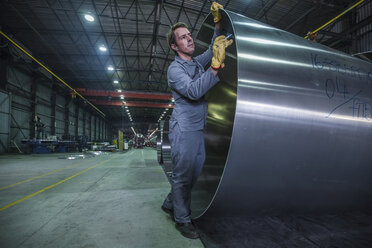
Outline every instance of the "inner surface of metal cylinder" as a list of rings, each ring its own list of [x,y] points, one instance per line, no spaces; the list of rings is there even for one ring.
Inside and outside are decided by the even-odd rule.
[[[237,91],[237,71],[236,48],[235,42],[230,46],[226,50],[225,68],[221,69],[218,73],[220,80],[206,95],[205,98],[208,102],[208,113],[206,129],[204,132],[206,152],[206,159],[202,173],[192,193],[192,204],[191,208],[193,217],[201,215],[208,207],[218,187],[225,165],[230,145],[236,107]],[[199,54],[208,49],[214,30],[214,23],[211,14],[204,22],[195,41],[196,45],[196,49],[195,54]],[[220,34],[226,36],[234,33],[229,19],[223,11],[224,18],[222,20]],[[207,65],[206,69],[211,66]]]

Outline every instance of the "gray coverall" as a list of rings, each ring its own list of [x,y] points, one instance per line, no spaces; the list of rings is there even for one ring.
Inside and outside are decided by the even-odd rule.
[[[170,130],[169,137],[171,145],[171,154],[173,166],[172,177],[171,182],[172,188],[164,202],[163,206],[169,209],[173,209],[175,221],[179,223],[191,222],[190,215],[191,191],[201,172],[205,159],[205,152],[203,130],[205,127],[208,110],[208,105],[203,96],[219,81],[218,76],[213,74],[210,68],[205,71],[204,67],[211,61],[213,54],[212,48],[214,39],[218,36],[219,30],[215,28],[215,32],[209,47],[204,53],[194,58],[193,61],[186,61],[177,56],[168,69],[168,84],[171,88],[175,102],[175,106],[170,121]]]

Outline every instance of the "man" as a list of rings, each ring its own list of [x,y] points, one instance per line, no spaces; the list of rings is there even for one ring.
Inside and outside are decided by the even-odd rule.
[[[223,36],[216,37],[219,33],[221,14],[218,10],[223,6],[213,1],[211,11],[214,17],[215,27],[215,32],[208,50],[202,54],[194,58],[192,56],[195,50],[193,39],[185,23],[178,23],[172,26],[167,35],[168,43],[170,47],[176,54],[175,59],[168,68],[168,84],[171,88],[175,102],[175,106],[170,121],[170,130],[169,137],[171,145],[171,152],[173,167],[171,183],[172,188],[162,206],[163,211],[171,215],[174,219],[176,223],[176,227],[185,237],[194,239],[199,237],[197,232],[190,219],[190,213],[191,191],[201,172],[205,158],[205,152],[203,130],[205,126],[208,109],[207,103],[204,99],[204,95],[220,80],[217,75],[219,69],[224,67],[225,53],[225,48],[232,44],[233,40],[228,40]],[[205,71],[204,67],[211,61],[211,67]]]

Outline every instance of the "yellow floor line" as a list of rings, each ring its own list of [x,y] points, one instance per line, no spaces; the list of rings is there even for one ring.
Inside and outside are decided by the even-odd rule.
[[[0,186],[0,190],[8,189],[9,188],[25,183],[41,178],[46,176],[54,174],[66,169],[72,168],[79,165],[84,164],[82,163],[87,162],[87,160],[86,159],[85,161],[71,165],[58,169],[45,173],[41,175],[24,180],[7,186],[1,187]],[[93,159],[94,158],[90,158],[89,160]]]
[[[106,160],[92,166],[69,177],[62,180],[52,185],[46,187],[38,191],[23,198],[13,202],[1,208],[0,207],[0,211],[2,211],[17,204],[22,202],[47,190],[57,186],[75,177],[101,165],[115,158],[111,158]]]

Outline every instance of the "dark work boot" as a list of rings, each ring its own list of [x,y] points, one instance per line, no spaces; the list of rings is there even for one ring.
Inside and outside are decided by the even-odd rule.
[[[162,205],[161,208],[165,213],[169,214],[172,219],[173,221],[174,219],[174,214],[172,209],[167,208]]]
[[[175,225],[177,230],[179,230],[183,236],[191,239],[195,239],[199,238],[199,235],[196,229],[192,223],[190,222],[186,223],[176,223]]]

